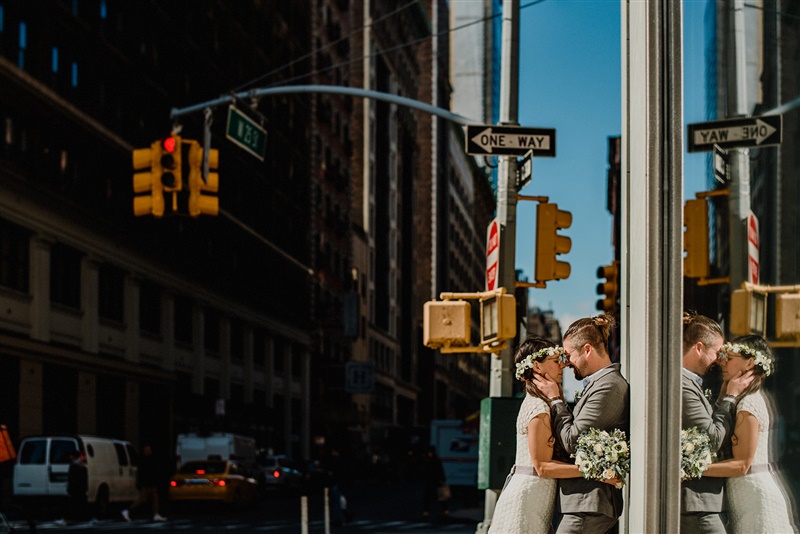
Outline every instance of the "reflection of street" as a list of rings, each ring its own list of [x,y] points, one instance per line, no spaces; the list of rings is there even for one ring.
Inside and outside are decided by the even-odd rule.
[[[345,525],[331,527],[335,533],[430,532],[473,533],[483,514],[476,501],[482,503],[482,499],[475,499],[478,490],[473,490],[467,499],[456,490],[449,507],[451,513],[447,517],[434,513],[429,520],[423,520],[421,513],[422,486],[408,483],[395,484],[355,483],[347,497],[353,516],[352,521]],[[102,518],[94,524],[76,523],[63,527],[55,525],[55,517],[43,517],[37,524],[37,531],[68,531],[73,533],[107,531],[124,532],[157,531],[216,532],[226,530],[248,532],[300,533],[301,504],[299,496],[271,496],[257,502],[254,506],[238,511],[221,506],[181,506],[171,503],[165,511],[170,520],[166,523],[153,522],[148,518],[136,519],[129,525],[118,516]],[[308,497],[309,533],[325,532],[323,499],[320,493]],[[9,518],[18,532],[30,532],[26,523],[12,514]]]

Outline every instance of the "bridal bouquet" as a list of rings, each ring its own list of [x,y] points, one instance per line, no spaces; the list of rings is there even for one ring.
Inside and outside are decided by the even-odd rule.
[[[630,449],[624,431],[615,428],[612,432],[591,428],[586,432],[582,433],[578,439],[576,452],[571,456],[575,458],[576,465],[586,479],[599,480],[618,478],[620,481],[616,486],[621,489],[630,470]]]
[[[681,431],[681,480],[687,480],[695,478],[700,478],[712,461],[712,456],[710,450],[710,440],[707,434],[696,427],[692,427]]]

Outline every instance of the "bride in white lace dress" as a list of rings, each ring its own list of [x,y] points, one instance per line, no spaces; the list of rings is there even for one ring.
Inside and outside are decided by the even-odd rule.
[[[791,494],[786,490],[770,459],[771,409],[769,399],[761,388],[764,378],[774,371],[774,357],[767,343],[761,336],[749,335],[738,338],[722,347],[720,362],[723,378],[725,382],[740,371],[754,369],[755,379],[738,401],[734,431],[731,438],[733,458],[712,464],[705,472],[704,476],[727,477],[725,492],[729,521],[733,534],[790,534],[798,531],[792,516]]]
[[[524,534],[552,532],[553,512],[557,489],[556,478],[575,478],[583,476],[574,464],[554,459],[554,452],[556,457],[569,458],[552,435],[550,401],[533,384],[533,373],[547,374],[560,384],[564,365],[566,361],[562,348],[542,337],[529,337],[518,348],[515,355],[515,377],[525,384],[526,394],[519,411],[516,426],[516,454],[515,465],[497,502],[488,534]]]

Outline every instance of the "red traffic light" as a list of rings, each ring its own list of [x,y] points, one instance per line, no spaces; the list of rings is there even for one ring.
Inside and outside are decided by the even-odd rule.
[[[169,153],[174,153],[176,149],[176,140],[174,136],[170,136],[165,138],[162,142],[162,146],[165,151]]]

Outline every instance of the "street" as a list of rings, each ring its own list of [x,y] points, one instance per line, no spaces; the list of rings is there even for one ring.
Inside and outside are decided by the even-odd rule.
[[[249,508],[237,511],[204,504],[181,506],[171,503],[162,513],[168,517],[168,522],[154,522],[149,515],[133,514],[132,523],[126,523],[116,511],[108,517],[99,518],[94,522],[69,522],[65,527],[55,523],[57,513],[45,513],[36,521],[36,531],[102,532],[111,531],[122,533],[148,531],[191,531],[218,532],[223,531],[289,533],[301,533],[301,496],[276,496],[263,498]],[[422,491],[420,486],[407,483],[397,484],[362,483],[354,485],[348,496],[348,505],[352,512],[352,521],[340,526],[331,524],[331,532],[342,533],[425,532],[473,533],[483,514],[481,494],[475,490],[469,491],[468,499],[457,491],[450,505],[450,514],[444,517],[434,505],[432,516],[424,519],[421,512]],[[321,494],[309,496],[308,503],[309,533],[325,533],[324,506]],[[27,523],[11,511],[8,518],[16,532],[32,532]]]

